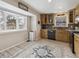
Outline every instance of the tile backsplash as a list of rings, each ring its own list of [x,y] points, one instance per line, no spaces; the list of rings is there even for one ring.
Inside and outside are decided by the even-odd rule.
[[[68,28],[71,30],[78,30],[79,28],[79,23],[75,24],[69,24]]]

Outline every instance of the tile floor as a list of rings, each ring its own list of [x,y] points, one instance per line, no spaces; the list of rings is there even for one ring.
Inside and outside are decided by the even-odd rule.
[[[57,58],[75,58],[76,56],[72,53],[68,43],[67,43],[56,41],[45,39],[41,39],[41,40],[29,42],[26,42],[22,44],[8,50],[1,53],[0,54],[0,58],[34,58],[33,54],[32,54],[33,52],[33,48],[40,46],[41,46],[45,45],[50,46],[53,51],[54,56]]]

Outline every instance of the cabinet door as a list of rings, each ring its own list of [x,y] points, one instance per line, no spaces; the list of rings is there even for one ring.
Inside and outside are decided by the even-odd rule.
[[[47,39],[47,30],[46,29],[42,29],[41,32],[41,36],[43,39]]]
[[[43,13],[41,16],[40,14],[41,24],[45,24],[46,20],[45,22],[45,15]]]
[[[78,16],[79,14],[79,5],[78,5],[75,11],[75,15]]]
[[[44,32],[45,31],[41,30],[41,38],[44,38]]]
[[[56,40],[67,42],[69,42],[69,33],[65,30],[57,30],[56,33]]]
[[[48,17],[48,24],[53,24],[53,18],[54,20],[53,14],[49,14]]]
[[[74,9],[70,11],[69,14],[69,23],[74,23],[75,17],[75,10]]]
[[[75,36],[75,38],[74,42],[75,46],[74,45],[76,55],[79,57],[79,38]]]
[[[40,14],[41,24],[53,24],[53,17],[54,19],[53,14],[42,14],[41,16]]]

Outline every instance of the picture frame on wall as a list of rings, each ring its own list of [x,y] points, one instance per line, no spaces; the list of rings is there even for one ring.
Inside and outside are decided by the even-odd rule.
[[[28,7],[24,4],[22,2],[18,2],[18,7],[26,11],[28,11]]]

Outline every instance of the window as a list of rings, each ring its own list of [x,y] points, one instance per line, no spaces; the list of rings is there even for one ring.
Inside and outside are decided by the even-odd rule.
[[[65,16],[63,17],[56,17],[56,26],[59,27],[66,27],[66,17]]]
[[[56,15],[54,21],[55,28],[56,27],[68,27],[68,15],[58,15],[60,16]]]
[[[3,15],[4,15],[2,11],[0,11],[0,30],[4,30],[5,29],[4,26],[5,26],[4,24],[4,20],[3,17],[4,19]]]
[[[10,31],[15,30],[24,30],[28,27],[26,27],[26,23],[25,23],[27,19],[27,17],[22,15],[16,14],[9,12],[4,11],[0,11],[0,30],[5,31],[10,30],[8,31],[12,30]]]
[[[24,17],[19,16],[18,19],[18,21],[19,29],[23,29],[25,26],[25,22]]]
[[[8,15],[6,19],[7,19],[6,22],[6,28],[9,29],[16,29],[16,19],[17,21],[16,17],[12,16],[13,15]]]

